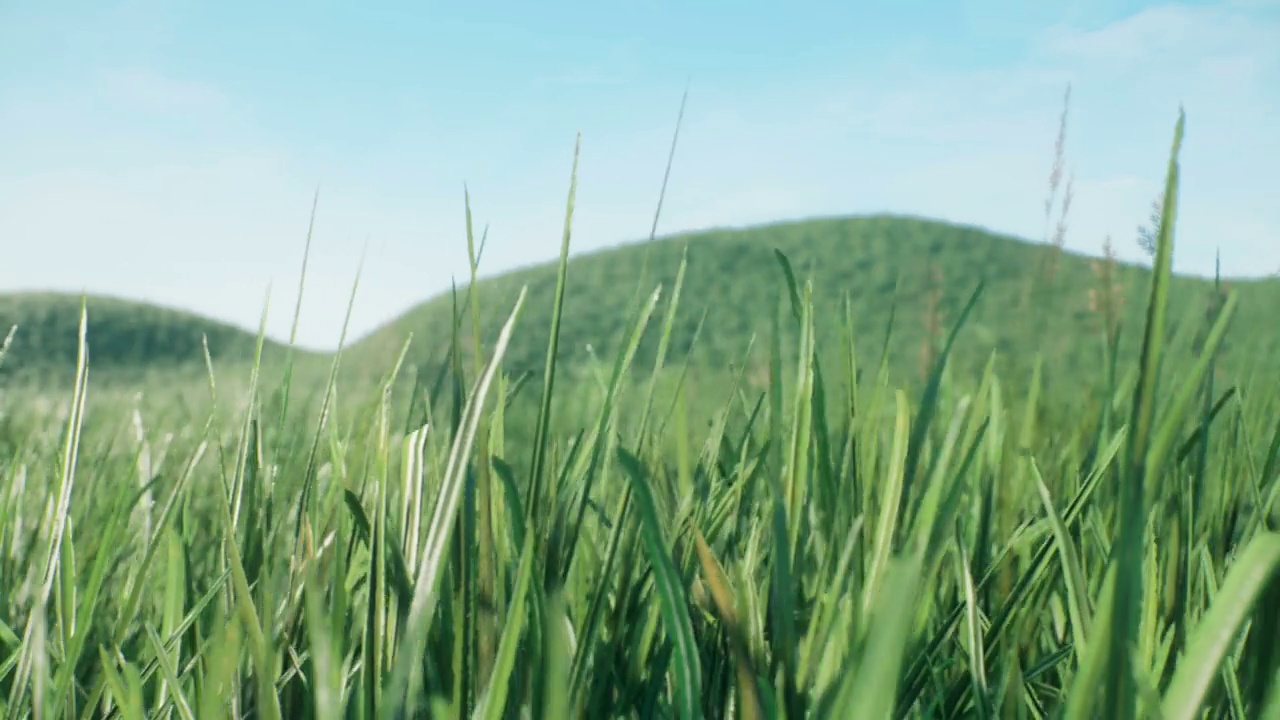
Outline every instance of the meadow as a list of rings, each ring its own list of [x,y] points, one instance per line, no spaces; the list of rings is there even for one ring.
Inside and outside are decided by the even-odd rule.
[[[201,362],[95,385],[93,311],[80,307],[73,355],[46,358],[68,381],[13,374],[0,409],[0,711],[6,718],[409,718],[1280,718],[1280,418],[1270,316],[1277,285],[1194,281],[1171,275],[1183,118],[1176,127],[1150,269],[1069,258],[1050,245],[1007,252],[970,232],[967,264],[952,261],[922,220],[896,223],[931,251],[930,272],[851,289],[816,270],[854,240],[814,251],[835,220],[775,229],[747,271],[695,241],[650,242],[628,251],[663,279],[641,272],[634,293],[597,293],[617,280],[570,256],[577,152],[558,264],[479,282],[480,248],[467,211],[472,282],[414,315],[431,315],[425,342],[400,321],[328,358],[257,338],[242,365],[214,355],[241,340],[176,333]],[[912,252],[910,243],[883,241],[876,253]],[[575,323],[584,299],[598,299],[592,316]],[[18,333],[4,347],[19,359]]]

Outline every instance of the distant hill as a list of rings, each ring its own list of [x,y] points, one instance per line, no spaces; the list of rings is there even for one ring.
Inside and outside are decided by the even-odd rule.
[[[818,343],[832,363],[840,361],[847,307],[862,368],[878,363],[890,320],[889,364],[900,382],[918,376],[930,346],[944,336],[980,279],[987,285],[957,345],[952,367],[975,375],[997,349],[1006,380],[1027,374],[1037,351],[1046,357],[1046,378],[1068,387],[1077,377],[1098,378],[1102,316],[1096,310],[1102,263],[1095,259],[971,227],[895,215],[811,220],[680,235],[573,256],[570,262],[559,358],[560,378],[580,376],[596,361],[606,375],[629,327],[636,299],[663,285],[663,295],[635,359],[636,372],[647,372],[655,359],[660,329],[682,256],[687,251],[689,264],[669,350],[668,365],[687,357],[701,378],[722,378],[745,362],[757,378],[765,365],[772,317],[787,292],[775,249],[787,255],[800,283],[813,279]],[[89,297],[89,337],[94,377],[132,382],[162,373],[203,373],[201,335],[206,334],[216,366],[244,366],[252,359],[256,340],[252,332],[191,313],[116,298]],[[0,294],[0,339],[15,322],[20,327],[9,354],[0,366],[0,378],[69,379],[74,370],[80,298],[70,293]],[[487,354],[522,285],[530,293],[504,366],[513,374],[542,371],[553,305],[557,264],[553,260],[479,281],[482,339]],[[447,293],[426,301],[348,346],[343,362],[347,379],[368,380],[387,372],[410,332],[414,338],[407,364],[433,375],[443,362],[450,341],[453,300]],[[1232,280],[1242,299],[1221,367],[1227,373],[1280,370],[1279,280]],[[1170,322],[1180,348],[1192,348],[1213,293],[1213,281],[1179,276],[1172,285]],[[1150,273],[1143,266],[1119,265],[1113,280],[1121,289],[1122,352],[1130,359],[1136,355]],[[298,350],[298,365],[321,379],[328,368],[328,354]],[[787,311],[782,315],[786,358],[794,358],[795,324]],[[286,347],[268,339],[263,358],[268,367],[285,357]],[[470,348],[471,310],[462,306],[460,324],[466,350]],[[751,357],[745,355],[753,333],[758,337]],[[468,288],[461,287],[457,301],[464,304]]]
[[[689,352],[703,311],[707,320],[690,358],[694,368],[714,374],[741,363],[753,332],[759,334],[752,365],[763,365],[771,318],[786,290],[775,249],[787,255],[801,284],[812,277],[820,347],[835,351],[842,341],[846,296],[861,363],[877,362],[891,316],[894,327],[888,350],[895,373],[915,373],[922,364],[928,337],[947,331],[980,279],[987,283],[957,346],[954,365],[976,373],[997,349],[1009,373],[1027,372],[1038,349],[1060,381],[1083,372],[1098,377],[1103,317],[1096,311],[1102,264],[1095,259],[965,226],[895,215],[811,220],[740,229],[715,230],[627,245],[571,258],[559,358],[561,370],[572,373],[588,366],[590,344],[607,371],[618,349],[646,261],[645,296],[661,283],[665,294],[637,356],[637,368],[651,367],[659,341],[658,331],[684,249],[689,263],[669,356],[676,359]],[[530,293],[505,363],[510,372],[542,371],[557,277],[555,261],[478,281],[483,338],[489,348],[523,284]],[[424,302],[355,343],[343,364],[385,372],[410,331],[415,337],[409,361],[422,367],[440,364],[449,341],[452,300],[447,294]],[[1243,297],[1222,367],[1249,372],[1255,360],[1272,367],[1280,356],[1280,332],[1273,321],[1280,306],[1280,280],[1232,281]],[[1170,321],[1183,349],[1192,347],[1215,287],[1209,279],[1177,277],[1172,288]],[[1150,275],[1142,266],[1116,265],[1114,283],[1122,289],[1122,352],[1130,357],[1137,351]],[[461,312],[461,331],[469,336],[470,310]]]
[[[91,371],[96,378],[134,379],[156,372],[204,372],[202,335],[207,336],[210,353],[216,365],[251,361],[257,343],[254,333],[195,314],[140,302],[92,296],[87,299],[88,317],[87,334]],[[72,294],[43,292],[0,294],[0,339],[16,324],[18,328],[8,355],[0,366],[0,374],[7,377],[40,380],[73,377],[76,362],[81,304],[81,296]],[[263,355],[273,357],[283,354],[284,346],[267,340]]]

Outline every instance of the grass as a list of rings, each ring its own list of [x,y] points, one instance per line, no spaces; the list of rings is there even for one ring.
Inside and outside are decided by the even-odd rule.
[[[559,369],[576,275],[569,272],[574,185],[570,185],[561,255],[548,295],[530,287],[509,298],[475,282],[453,302],[439,366],[409,373],[411,346],[401,336],[386,374],[369,394],[343,384],[343,353],[319,389],[262,362],[267,346],[260,334],[251,368],[233,389],[207,356],[207,402],[180,407],[97,397],[89,376],[90,316],[81,311],[74,381],[64,413],[24,413],[8,434],[0,483],[0,712],[7,718],[371,717],[1116,718],[1280,717],[1280,588],[1276,498],[1280,487],[1280,414],[1265,367],[1231,366],[1223,348],[1246,318],[1245,289],[1208,298],[1182,347],[1172,326],[1184,316],[1170,272],[1179,183],[1179,118],[1153,266],[1135,316],[1118,314],[1071,339],[1102,360],[1067,372],[1050,342],[1002,350],[976,333],[1001,292],[999,277],[967,285],[926,347],[922,374],[904,387],[887,351],[900,325],[866,331],[857,302],[838,303],[795,252],[770,255],[774,279],[748,286],[759,372],[743,361],[725,384],[691,391],[702,356],[686,320],[705,311],[711,329],[745,298],[710,294],[693,244],[668,285],[640,288],[620,305],[611,361],[583,379]],[[543,364],[526,375],[511,354],[537,337]],[[976,369],[956,360],[967,339],[987,349]],[[735,286],[724,267],[713,288]]]

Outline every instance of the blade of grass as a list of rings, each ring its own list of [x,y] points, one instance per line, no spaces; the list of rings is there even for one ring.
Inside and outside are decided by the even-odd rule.
[[[452,537],[467,468],[467,461],[474,443],[484,403],[494,376],[505,353],[527,293],[527,288],[523,288],[497,340],[493,353],[483,373],[476,381],[463,414],[463,423],[454,440],[434,511],[430,522],[414,582],[414,595],[405,624],[404,638],[397,648],[388,690],[384,695],[383,718],[393,718],[407,707],[411,714],[417,705],[416,695],[422,670],[420,660],[426,640],[428,623],[435,610],[447,542]]]
[[[1179,661],[1170,684],[1164,695],[1162,710],[1166,720],[1190,720],[1198,716],[1208,690],[1226,656],[1235,637],[1268,583],[1273,582],[1280,565],[1280,533],[1264,532],[1253,538],[1235,560],[1211,605],[1188,640],[1188,645]]]
[[[649,474],[639,459],[624,449],[618,448],[617,455],[628,476],[639,515],[646,548],[653,569],[657,592],[661,601],[662,616],[674,648],[674,667],[673,688],[676,698],[678,716],[686,720],[702,717],[702,671],[698,649],[690,619],[683,585],[667,546],[649,482]]]

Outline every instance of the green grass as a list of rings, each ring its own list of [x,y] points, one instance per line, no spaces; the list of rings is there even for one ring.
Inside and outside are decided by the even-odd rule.
[[[570,263],[572,188],[558,266],[475,284],[450,304],[438,365],[416,359],[404,336],[356,345],[340,364],[376,362],[387,371],[371,392],[335,366],[323,385],[269,364],[260,338],[248,367],[210,368],[205,402],[133,404],[95,394],[82,324],[65,413],[19,413],[0,466],[0,713],[8,718],[167,717],[1099,718],[1280,717],[1280,531],[1280,414],[1271,366],[1244,362],[1240,343],[1272,343],[1253,307],[1271,286],[1239,284],[1234,292],[1170,277],[1182,123],[1178,123],[1153,275],[1132,270],[1120,346],[1089,321],[1010,330],[991,306],[1020,300],[1031,313],[1050,291],[1083,296],[1091,284],[1064,259],[1056,287],[1039,281],[1041,249],[965,251],[992,263],[942,267],[955,286],[927,326],[923,369],[894,360],[912,345],[911,293],[903,290],[887,343],[883,287],[860,290],[814,258],[879,258],[853,249],[819,256],[813,228],[941,227],[897,220],[816,223],[718,255],[712,242],[654,244],[650,276],[594,303],[612,313],[596,365],[567,363],[579,341],[595,341],[579,285],[618,280],[589,256]],[[748,355],[754,359],[694,389],[709,367]],[[875,268],[868,275],[894,282],[907,265]],[[875,253],[893,257],[899,245],[882,238]],[[1060,337],[1081,362],[1061,360]],[[707,316],[696,343],[689,322]]]

